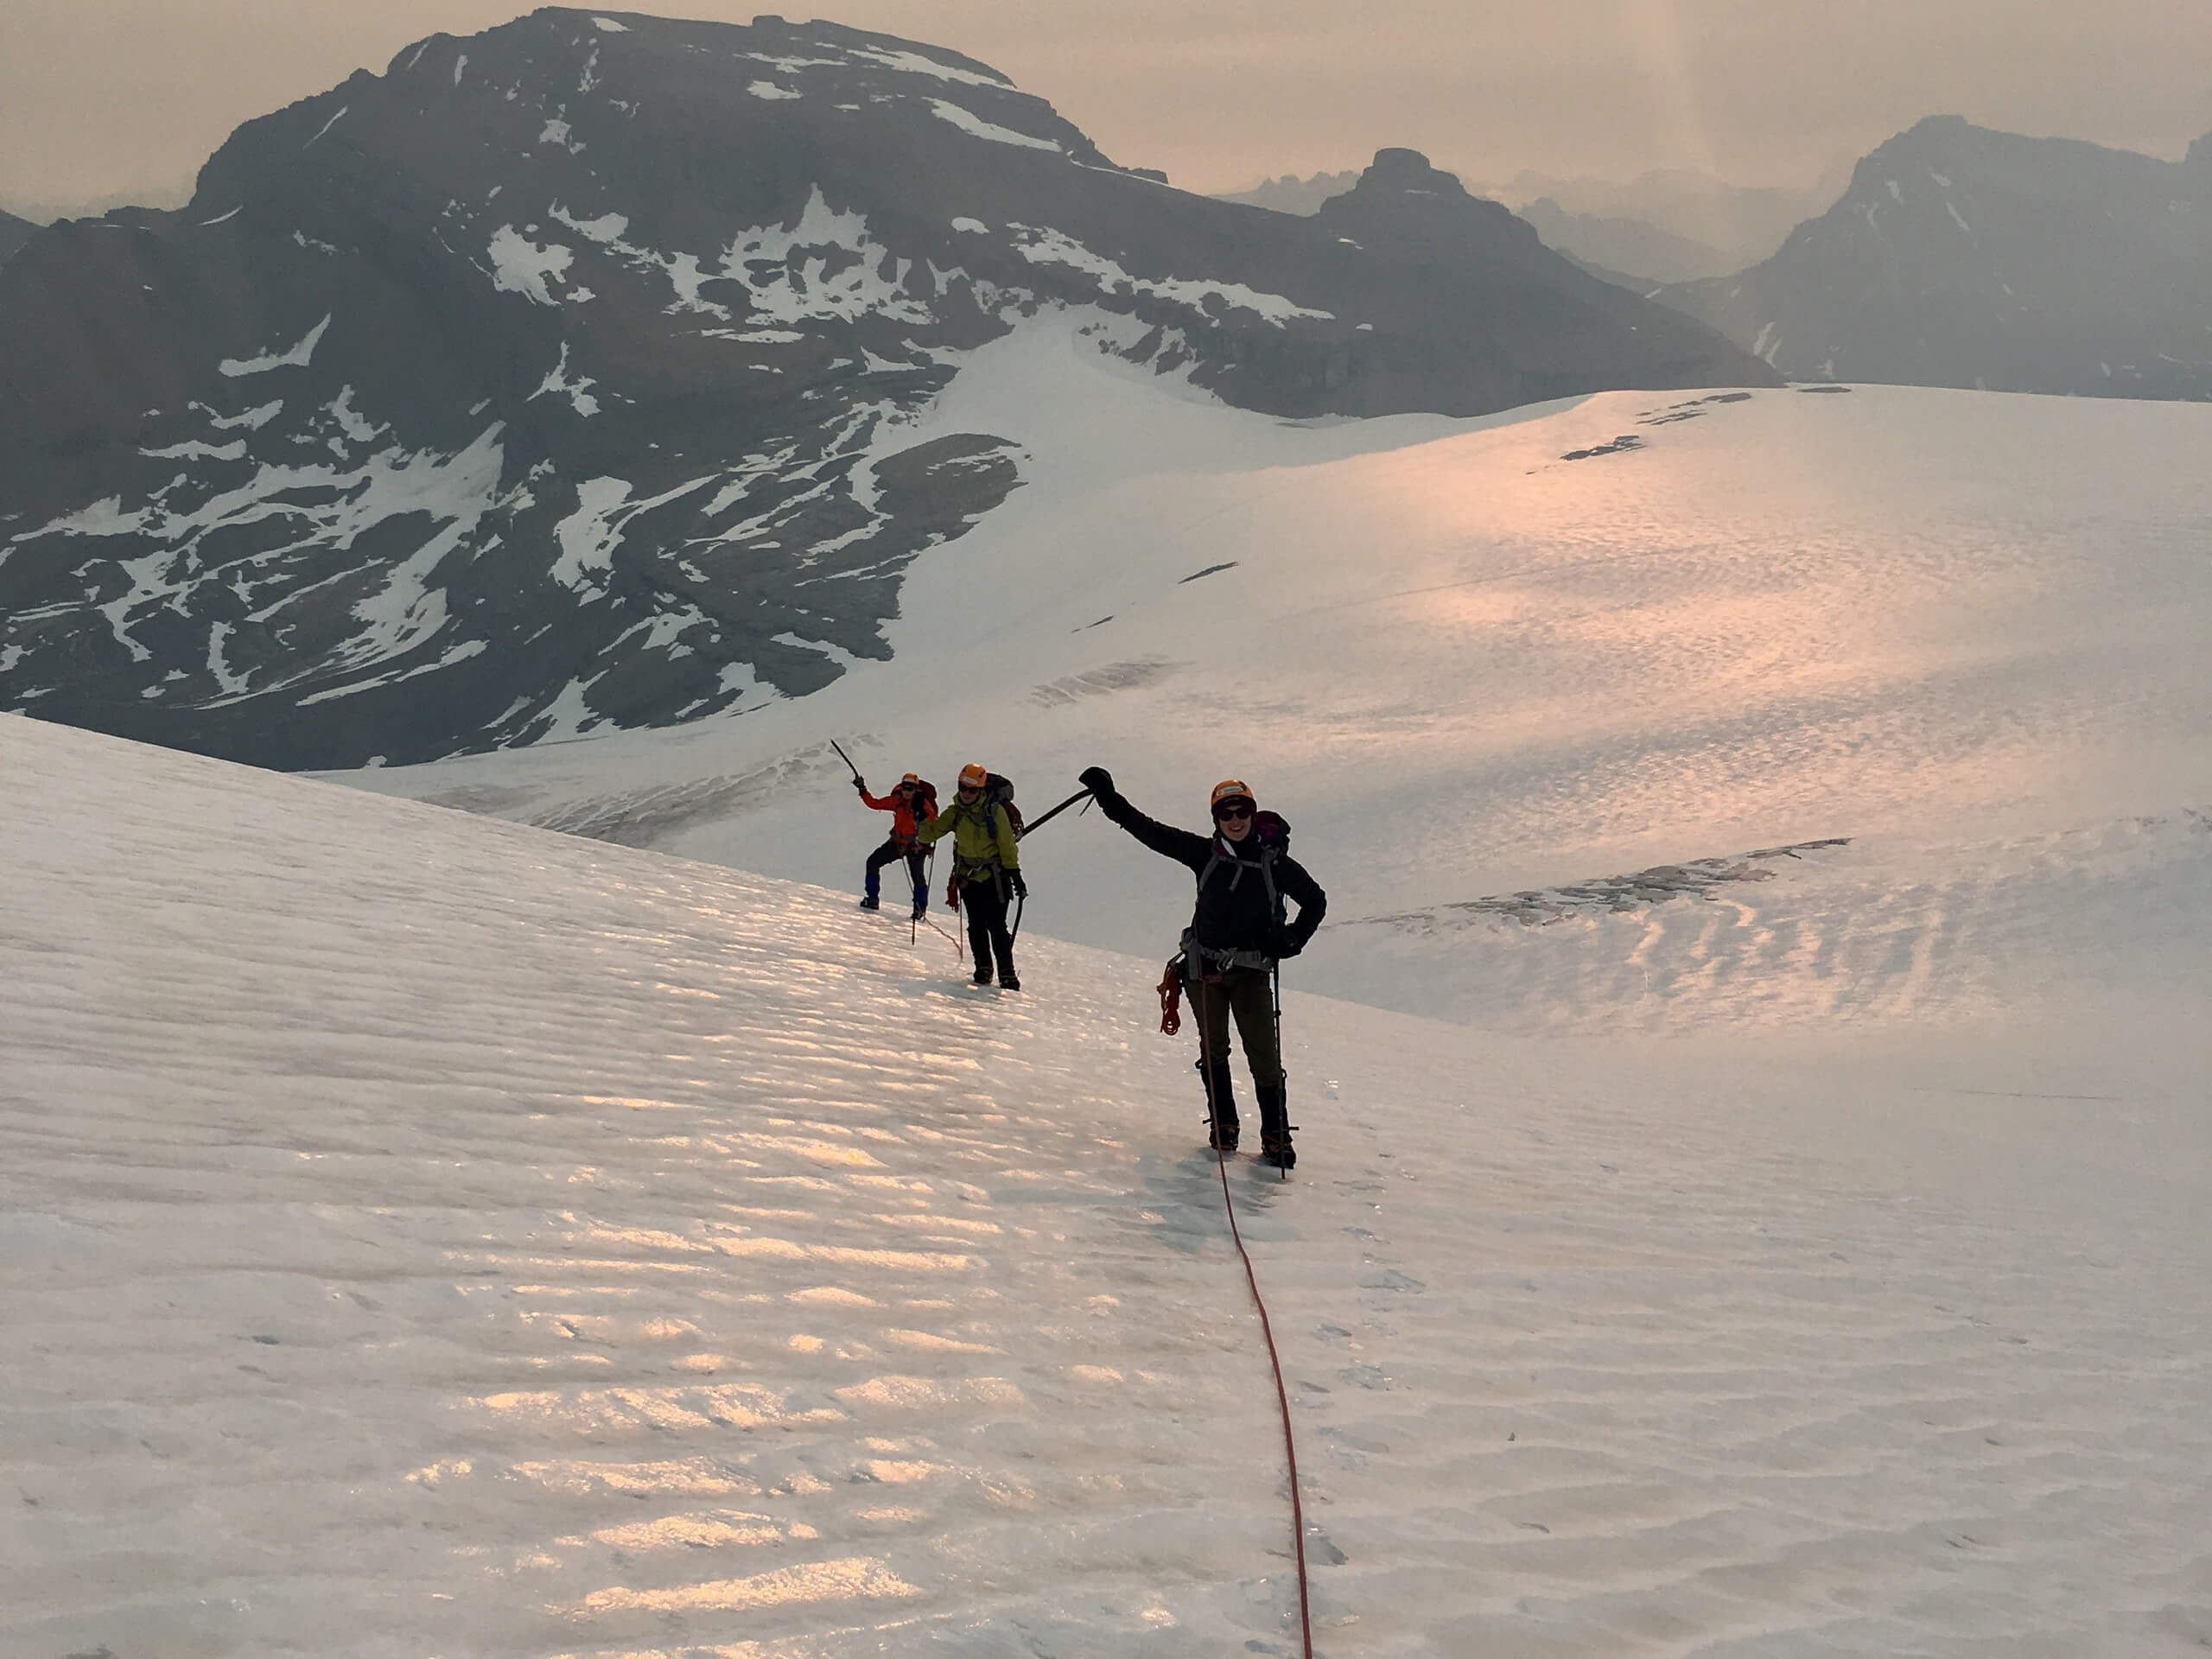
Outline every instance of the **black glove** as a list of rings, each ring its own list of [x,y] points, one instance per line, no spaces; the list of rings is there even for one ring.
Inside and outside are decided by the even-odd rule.
[[[1092,766],[1085,769],[1079,774],[1077,781],[1096,796],[1111,795],[1116,791],[1112,775],[1103,767]]]
[[[856,776],[853,780],[857,793],[863,796],[867,795],[868,791],[864,780]]]
[[[1018,898],[1026,899],[1027,889],[1025,877],[1018,868],[1007,872],[1011,892]]]
[[[1305,947],[1303,941],[1289,940],[1285,942],[1276,954],[1279,960],[1287,960],[1299,956]]]

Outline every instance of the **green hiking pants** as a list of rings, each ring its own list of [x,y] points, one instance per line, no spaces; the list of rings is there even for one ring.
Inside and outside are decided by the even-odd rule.
[[[1256,968],[1230,967],[1217,980],[1192,979],[1187,986],[1199,1020],[1204,1054],[1225,1065],[1230,1055],[1229,1025],[1232,1011],[1255,1087],[1264,1091],[1283,1080],[1269,972]]]

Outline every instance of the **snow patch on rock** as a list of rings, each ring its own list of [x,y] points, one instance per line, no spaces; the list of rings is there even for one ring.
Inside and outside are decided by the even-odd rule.
[[[1008,88],[1012,84],[1002,77],[942,62],[913,51],[864,47],[853,48],[853,57],[904,72],[928,75],[945,81],[1001,89]]]
[[[567,396],[576,414],[584,417],[596,416],[600,407],[597,399],[588,395],[588,389],[597,384],[593,378],[579,375],[572,378],[569,372],[569,346],[565,340],[560,346],[558,361],[526,402],[554,392]]]
[[[557,304],[550,289],[549,283],[563,280],[574,257],[570,248],[550,242],[541,248],[508,223],[493,233],[486,250],[493,263],[493,282],[498,290],[522,294],[534,303],[550,307]]]
[[[1038,137],[988,122],[960,105],[934,98],[929,101],[931,111],[938,117],[976,137],[1003,144],[1064,153],[1062,145],[1054,140]]]
[[[299,341],[283,351],[270,351],[246,359],[223,359],[218,365],[219,372],[228,378],[238,378],[288,366],[306,366],[311,363],[315,350],[330,325],[332,318],[327,315]]]
[[[208,459],[228,461],[242,459],[247,452],[244,439],[220,445],[212,445],[200,441],[192,440],[162,448],[139,449],[140,455],[156,459]]]
[[[1145,278],[1134,276],[1113,260],[1090,249],[1058,230],[1016,225],[1008,227],[1021,235],[1015,250],[1032,264],[1063,265],[1095,276],[1105,291],[1131,290],[1205,311],[1211,302],[1252,311],[1279,325],[1293,318],[1333,319],[1333,313],[1300,306],[1283,296],[1265,293],[1242,283],[1201,279]]]
[[[284,406],[281,398],[228,416],[211,416],[209,423],[214,429],[224,430],[243,427],[249,430],[258,430],[282,411]]]

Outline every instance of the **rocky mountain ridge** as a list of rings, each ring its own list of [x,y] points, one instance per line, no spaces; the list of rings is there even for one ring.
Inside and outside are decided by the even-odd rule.
[[[1955,116],[1923,121],[1866,156],[1835,207],[1800,226],[1770,259],[1737,276],[1670,287],[1660,297],[1721,329],[1791,378],[1936,385],[2044,393],[2187,399],[2212,398],[2212,138],[2201,139],[2179,163],[2069,139],[2031,137],[1978,128]]]
[[[1730,273],[1741,267],[1724,251],[1639,219],[1571,212],[1551,198],[1543,197],[1520,206],[1516,213],[1534,227],[1547,245],[1566,254],[1585,268],[1641,293],[1665,283],[1698,280]]]
[[[1220,194],[1216,199],[1286,213],[1309,215],[1317,211],[1323,201],[1353,188],[1361,175],[1358,168],[1337,172],[1324,172],[1305,176],[1287,174],[1263,181],[1249,190]]]
[[[903,569],[1020,486],[1019,432],[902,435],[976,349],[1044,308],[1083,308],[1096,348],[1242,406],[1287,416],[1469,414],[1604,387],[1770,384],[1772,372],[1700,326],[1586,276],[1410,152],[1390,152],[1313,222],[1193,197],[1110,160],[1048,105],[960,54],[828,23],[734,26],[550,8],[469,39],[435,35],[337,88],[245,125],[207,162],[188,207],[62,223],[36,235],[0,279],[0,707],[265,765],[332,769],[682,721],[812,690],[886,647]]]

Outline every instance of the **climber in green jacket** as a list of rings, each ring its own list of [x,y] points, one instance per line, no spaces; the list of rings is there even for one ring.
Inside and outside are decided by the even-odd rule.
[[[954,901],[964,909],[974,965],[973,982],[979,986],[992,983],[995,962],[997,981],[1005,990],[1018,990],[1021,987],[1014,963],[1007,916],[1008,897],[1026,898],[1026,881],[1020,871],[1017,832],[1009,806],[993,797],[988,771],[978,763],[962,768],[956,799],[916,832],[920,843],[932,845],[949,833],[955,838]]]

